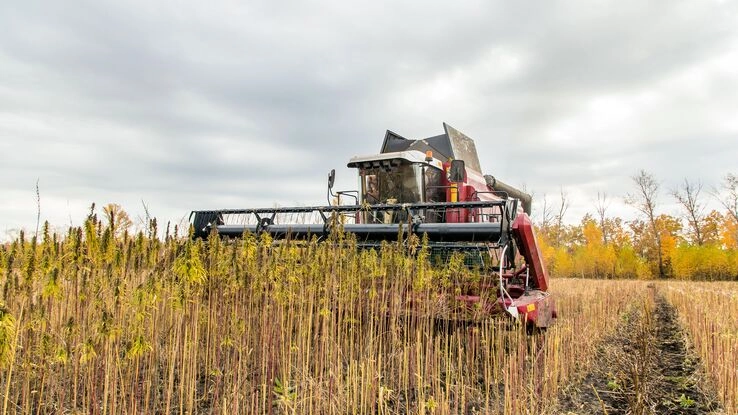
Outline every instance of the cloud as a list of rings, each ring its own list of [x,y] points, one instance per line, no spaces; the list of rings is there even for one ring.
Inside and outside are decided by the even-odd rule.
[[[326,171],[338,167],[338,188],[355,188],[354,172],[342,167],[352,155],[377,153],[386,128],[413,138],[439,134],[443,120],[476,139],[483,168],[509,183],[523,185],[538,195],[557,195],[562,187],[572,196],[571,218],[585,213],[599,189],[618,196],[630,190],[629,176],[641,168],[651,171],[669,187],[690,176],[712,184],[736,165],[729,155],[738,153],[738,125],[735,120],[738,55],[738,7],[734,2],[619,2],[597,1],[424,3],[420,2],[213,2],[73,1],[61,3],[27,2],[0,5],[0,138],[1,224],[7,229],[35,225],[34,184],[40,179],[45,217],[58,224],[83,216],[90,201],[121,203],[135,215],[143,198],[157,215],[175,219],[198,207],[226,207],[323,202]]]

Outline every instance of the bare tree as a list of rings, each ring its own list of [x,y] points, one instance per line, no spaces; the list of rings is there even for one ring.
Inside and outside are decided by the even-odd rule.
[[[598,192],[597,197],[596,205],[595,206],[599,221],[599,223],[603,236],[603,244],[606,245],[607,243],[606,214],[606,212],[609,207],[610,203],[607,199],[607,193],[603,192],[602,193]]]
[[[560,191],[560,202],[558,214],[556,216],[556,247],[560,246],[562,233],[563,233],[563,219],[569,207],[568,195],[561,186]]]
[[[625,198],[625,202],[634,207],[644,215],[647,219],[654,238],[657,250],[659,278],[665,278],[662,250],[662,244],[659,230],[656,221],[656,216],[655,212],[660,185],[653,175],[641,169],[638,174],[631,177],[637,188],[635,193],[629,193]]]
[[[568,194],[564,190],[562,186],[560,189],[560,202],[559,211],[556,217],[557,225],[561,226],[563,223],[563,218],[568,210],[569,206]]]
[[[738,175],[729,172],[723,179],[722,188],[724,191],[723,195],[718,195],[718,199],[723,206],[733,218],[738,223]]]
[[[552,208],[547,199],[547,196],[544,192],[542,199],[541,222],[541,227],[544,231],[548,231],[550,227],[553,220],[553,213]]]
[[[732,173],[728,173],[723,177],[722,188],[722,194],[715,189],[715,195],[723,206],[727,211],[729,216],[738,224],[738,175]],[[738,230],[734,236],[738,241]]]
[[[703,226],[704,220],[704,205],[698,201],[703,186],[701,182],[691,183],[685,178],[683,184],[678,188],[671,191],[671,195],[676,199],[685,211],[686,217],[693,237],[693,241],[700,246],[704,244]]]

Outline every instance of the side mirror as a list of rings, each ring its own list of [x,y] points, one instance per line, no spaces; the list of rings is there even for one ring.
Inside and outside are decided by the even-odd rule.
[[[462,160],[452,160],[449,171],[449,181],[457,183],[464,182],[465,176],[465,162]]]
[[[333,188],[335,180],[335,169],[332,169],[329,174],[328,177],[328,188],[331,189]]]

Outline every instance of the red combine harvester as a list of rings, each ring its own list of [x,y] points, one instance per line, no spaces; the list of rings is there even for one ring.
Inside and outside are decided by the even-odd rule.
[[[507,315],[526,323],[528,327],[546,328],[556,319],[555,303],[549,292],[549,281],[536,240],[530,218],[531,196],[490,176],[482,174],[474,141],[465,135],[444,123],[444,134],[419,140],[407,139],[388,130],[380,154],[352,158],[347,166],[358,170],[359,190],[332,193],[335,171],[329,175],[329,198],[333,197],[333,205],[307,207],[210,210],[193,211],[191,216],[196,238],[205,238],[215,228],[222,237],[240,237],[244,232],[259,233],[266,232],[276,239],[292,239],[327,238],[333,226],[341,226],[345,232],[354,234],[361,248],[376,248],[383,241],[397,241],[399,235],[416,235],[427,238],[432,257],[437,262],[446,260],[454,253],[462,253],[468,266],[482,270],[483,280],[472,288],[463,288],[454,295],[455,303],[466,310],[474,310],[475,319],[501,315]]]

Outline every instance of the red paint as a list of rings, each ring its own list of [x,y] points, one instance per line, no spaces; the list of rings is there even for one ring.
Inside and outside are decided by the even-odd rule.
[[[527,214],[521,212],[513,222],[512,229],[513,236],[515,237],[518,247],[525,259],[527,266],[530,267],[530,275],[537,283],[537,288],[543,291],[548,291],[548,277],[542,261],[542,256],[536,241],[532,224]]]
[[[513,274],[505,273],[502,277],[506,279],[518,278],[529,270],[532,281],[536,285],[535,289],[526,292],[524,287],[508,286],[510,294],[513,296],[520,321],[538,327],[548,327],[557,316],[553,298],[545,292],[548,290],[548,278],[534,233],[532,223],[527,214],[519,212],[512,224],[512,232],[518,248],[527,263]],[[446,187],[446,202],[482,200],[495,200],[500,198],[490,192],[483,177],[473,171],[465,170],[464,182],[452,183],[448,180],[449,161],[443,164],[444,173],[440,183]],[[513,304],[508,297],[498,297],[496,301],[490,302],[483,301],[480,295],[457,295],[455,299],[467,309],[490,314],[508,314],[505,310]],[[484,220],[485,215],[471,209],[449,209],[446,213],[446,222],[453,223],[478,222]],[[497,284],[481,287],[485,291],[497,291]],[[533,308],[529,312],[529,305]]]

